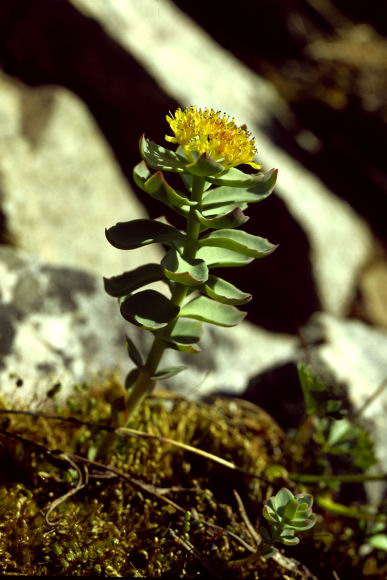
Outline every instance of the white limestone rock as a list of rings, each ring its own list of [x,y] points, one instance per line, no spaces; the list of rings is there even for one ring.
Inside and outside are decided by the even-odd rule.
[[[6,217],[8,233],[16,246],[38,256],[47,263],[84,269],[102,276],[116,275],[148,261],[159,261],[160,251],[155,245],[129,252],[119,251],[108,244],[104,235],[104,229],[118,222],[147,217],[143,208],[131,190],[94,120],[83,103],[69,91],[58,87],[30,88],[0,72],[0,163],[2,210]]]
[[[341,320],[321,312],[316,318],[323,329],[325,343],[319,347],[318,352],[320,357],[329,367],[337,380],[348,386],[349,397],[356,410],[360,410],[373,394],[379,393],[365,408],[363,416],[375,425],[375,435],[379,458],[385,466],[387,462],[387,449],[385,444],[387,437],[387,425],[386,421],[387,403],[387,331],[376,329],[369,326],[358,320]]]
[[[28,254],[3,246],[0,251],[0,394],[13,398],[22,397],[24,402],[34,402],[37,406],[45,399],[47,390],[59,381],[63,385],[62,396],[69,394],[74,383],[86,381],[114,371],[123,379],[133,365],[127,357],[124,342],[125,333],[129,335],[146,357],[151,337],[149,333],[125,322],[120,315],[116,301],[103,292],[102,279],[79,269],[49,265]],[[290,357],[295,341],[293,337],[266,332],[246,323],[232,329],[207,327],[201,342],[202,353],[183,356],[171,349],[166,352],[163,366],[186,364],[190,368],[163,385],[195,399],[205,393],[223,389],[237,394],[242,392],[250,377],[275,364]],[[23,379],[23,388],[17,389],[18,380]]]
[[[321,313],[315,318],[322,327],[322,332],[326,342],[319,347],[317,351],[322,360],[330,369],[335,378],[347,386],[349,398],[355,410],[361,413],[361,417],[366,420],[374,443],[378,462],[371,470],[375,473],[385,473],[387,461],[387,421],[387,331],[376,329],[369,326],[358,320],[341,320],[325,313]],[[385,482],[380,481],[366,483],[367,494],[372,504],[381,500],[386,489]]]

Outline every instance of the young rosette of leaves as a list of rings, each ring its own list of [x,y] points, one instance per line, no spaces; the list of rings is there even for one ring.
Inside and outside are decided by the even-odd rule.
[[[296,535],[296,533],[308,530],[314,526],[316,522],[316,517],[312,512],[313,497],[309,494],[302,494],[294,495],[291,491],[286,488],[282,488],[278,493],[267,501],[263,509],[263,515],[267,523],[266,526],[261,526],[261,531],[264,543],[271,546],[275,543],[280,543],[291,546],[298,544],[300,540]],[[270,556],[273,550],[269,549],[265,556]]]
[[[134,181],[139,188],[186,219],[186,226],[184,230],[158,220],[142,219],[119,223],[105,231],[107,239],[116,249],[129,250],[157,242],[169,247],[160,264],[147,264],[104,281],[106,291],[112,296],[118,298],[122,316],[130,322],[153,333],[154,341],[148,356],[144,359],[135,345],[129,342],[128,353],[136,368],[128,374],[126,385],[129,390],[128,413],[129,417],[146,394],[151,391],[156,380],[169,377],[185,368],[157,369],[163,353],[166,348],[192,353],[199,352],[199,341],[203,322],[224,327],[237,325],[246,315],[237,308],[251,300],[251,295],[212,273],[216,267],[238,267],[270,254],[276,247],[267,240],[238,229],[249,219],[244,212],[249,204],[264,200],[273,190],[276,180],[276,169],[264,173],[254,159],[256,152],[254,139],[244,126],[239,127],[229,116],[210,109],[200,109],[193,106],[166,116],[174,135],[165,138],[177,146],[175,151],[161,146],[142,136],[140,140],[140,152],[142,160],[133,170]],[[143,286],[162,280],[170,292],[169,296]],[[169,183],[165,174],[171,172],[181,177],[181,188],[176,188]],[[257,171],[248,174],[236,168],[245,163]]]
[[[319,421],[319,431],[316,435],[316,441],[321,444],[323,452],[328,455],[346,455],[352,462],[354,466],[366,471],[377,462],[374,443],[368,432],[361,426],[346,418],[338,420],[331,420],[324,418]]]
[[[366,470],[376,463],[374,443],[365,429],[345,416],[349,413],[342,406],[342,402],[331,394],[327,386],[310,367],[300,362],[297,367],[307,415],[313,416],[317,428],[314,437],[315,441],[320,444],[325,455],[346,455],[352,459],[354,466]]]

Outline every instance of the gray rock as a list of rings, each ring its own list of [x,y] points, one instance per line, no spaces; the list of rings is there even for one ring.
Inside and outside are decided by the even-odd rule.
[[[325,338],[325,343],[318,347],[318,351],[321,358],[332,370],[338,380],[350,386],[350,397],[356,408],[362,407],[366,400],[387,378],[387,331],[376,329],[369,326],[358,320],[341,320],[321,312],[314,318],[322,328],[322,333]],[[366,411],[366,415],[383,407],[383,398],[387,404],[387,391],[385,397],[375,401]]]
[[[115,275],[149,261],[159,261],[160,251],[155,245],[129,252],[118,251],[107,243],[103,231],[117,222],[147,217],[143,207],[132,192],[120,170],[109,147],[84,104],[73,93],[58,87],[30,88],[0,73],[0,145],[2,153],[0,163],[2,210],[6,217],[8,234],[18,247],[38,256],[47,263],[84,269],[99,275]]]
[[[69,394],[74,383],[104,376],[110,372],[116,372],[122,379],[132,366],[126,355],[124,339],[125,332],[134,340],[143,354],[147,354],[151,338],[150,334],[125,322],[121,317],[115,300],[104,293],[101,278],[73,268],[53,266],[41,262],[35,257],[7,247],[0,247],[0,368],[1,394],[13,399],[22,398],[23,402],[38,405],[45,399],[47,391],[58,381],[63,385],[62,396]],[[165,384],[172,389],[193,398],[219,389],[240,394],[250,377],[284,359],[289,358],[295,341],[293,337],[266,332],[246,323],[231,329],[207,327],[201,343],[202,352],[196,355],[181,355],[174,351],[167,351],[163,362],[167,366],[185,363],[190,368]],[[21,378],[24,387],[18,389]]]
[[[63,396],[69,394],[74,383],[91,377],[102,369],[105,373],[123,366],[125,357],[121,342],[124,330],[115,302],[104,295],[101,279],[79,270],[42,264],[35,257],[11,248],[0,247],[0,360],[1,394],[12,399],[22,398],[23,402],[38,404],[45,399],[46,393],[55,383],[61,382]],[[24,386],[17,388],[22,380]]]

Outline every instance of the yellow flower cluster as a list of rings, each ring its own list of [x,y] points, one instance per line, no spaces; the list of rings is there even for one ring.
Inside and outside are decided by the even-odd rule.
[[[182,110],[178,107],[173,116],[171,112],[166,118],[175,136],[165,136],[166,141],[180,144],[188,152],[206,153],[213,159],[228,168],[234,167],[241,164],[248,164],[257,169],[262,168],[253,161],[257,151],[254,139],[245,126],[238,127],[233,119],[227,115],[207,108],[199,109],[194,105]]]

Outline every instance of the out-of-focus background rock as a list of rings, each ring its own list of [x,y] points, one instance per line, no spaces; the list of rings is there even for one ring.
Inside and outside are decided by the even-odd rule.
[[[17,246],[52,264],[84,268],[97,274],[113,275],[126,268],[128,254],[114,250],[106,241],[103,228],[118,221],[146,217],[146,212],[131,189],[115,161],[111,149],[84,104],[72,93],[60,87],[29,87],[3,74],[0,79],[1,133],[0,131],[2,209],[6,226],[5,234]],[[130,259],[134,266],[159,259],[161,255],[152,245],[133,252]]]
[[[144,353],[149,349],[151,336],[136,327],[130,328],[121,317],[115,301],[109,300],[103,291],[100,278],[85,270],[41,262],[34,255],[6,246],[0,246],[0,267],[1,287],[0,320],[1,329],[0,360],[1,394],[24,402],[35,407],[42,403],[55,384],[62,397],[68,395],[75,381],[104,379],[112,372],[126,373],[130,364],[123,345],[126,331]],[[243,390],[251,374],[258,371],[264,366],[292,356],[295,343],[294,337],[273,333],[247,323],[231,329],[206,328],[201,341],[203,353],[192,362],[190,354],[181,357],[190,367],[185,373],[184,380],[174,384],[192,398],[219,389],[229,392],[239,392]],[[166,353],[166,358],[171,366],[183,363],[176,351]]]
[[[170,381],[169,387],[192,392],[228,391],[239,394],[260,378],[304,356],[306,342],[346,387],[357,409],[387,376],[387,248],[386,215],[387,178],[385,166],[387,107],[387,10],[382,3],[357,4],[346,0],[275,0],[234,7],[232,13],[216,0],[203,7],[201,3],[160,0],[3,0],[0,6],[0,162],[1,238],[0,267],[0,375],[2,392],[12,393],[21,377],[26,392],[43,391],[58,379],[67,385],[110,367],[124,373],[126,365],[121,342],[127,327],[120,319],[114,300],[103,294],[101,275],[113,275],[159,256],[161,249],[152,246],[141,252],[120,252],[111,248],[104,238],[104,228],[135,217],[173,215],[134,188],[131,173],[139,158],[137,141],[142,132],[161,144],[167,131],[165,113],[188,103],[223,110],[249,126],[257,139],[260,160],[266,168],[279,167],[279,181],[274,196],[249,210],[251,218],[246,229],[280,244],[271,258],[222,273],[252,295],[246,323],[235,329],[208,329],[202,354],[188,358],[193,370]],[[381,394],[373,406],[381,424],[387,398]],[[309,338],[317,323],[319,330],[314,339]]]

